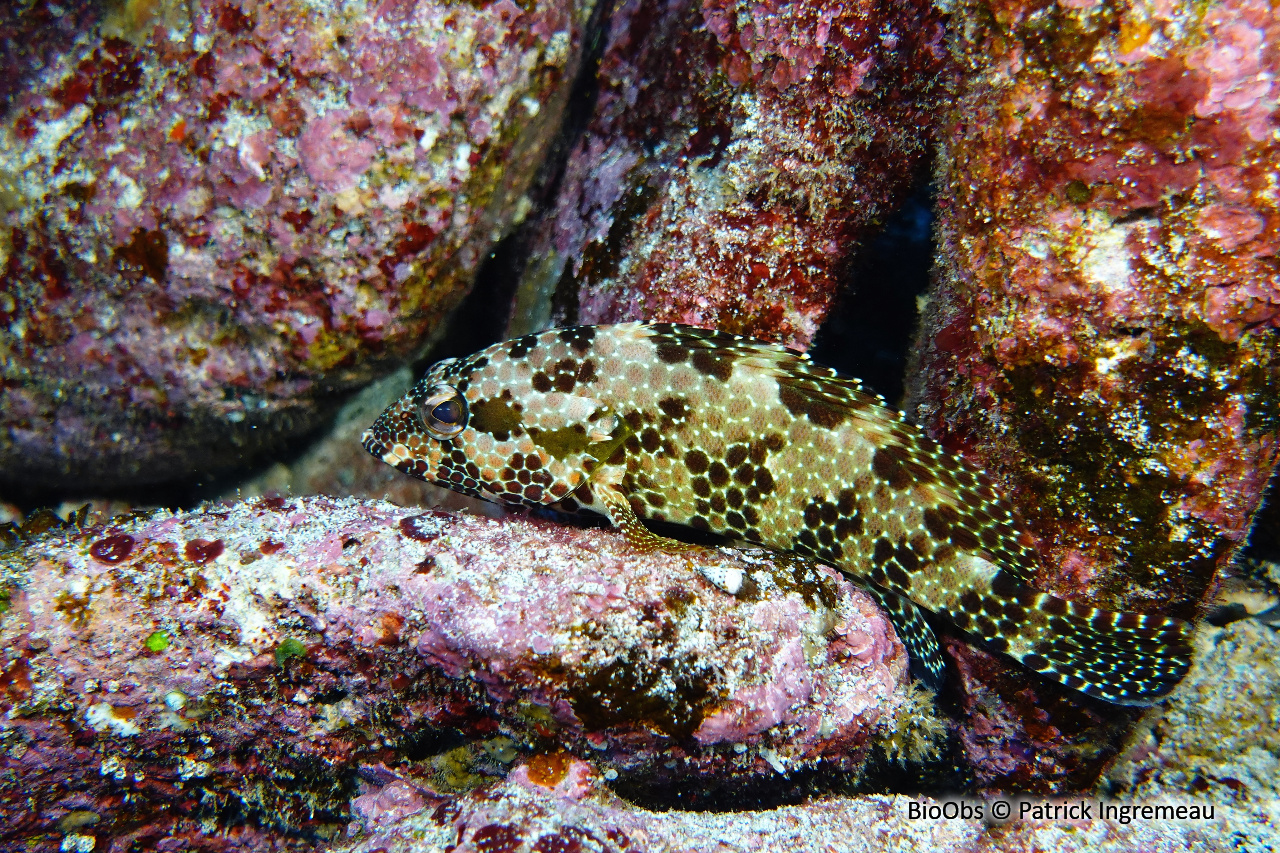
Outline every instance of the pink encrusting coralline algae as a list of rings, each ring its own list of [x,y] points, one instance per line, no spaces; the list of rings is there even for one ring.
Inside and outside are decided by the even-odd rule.
[[[1111,607],[1196,617],[1215,579],[1244,539],[1280,450],[1280,343],[1280,275],[1275,266],[1280,219],[1273,182],[1280,158],[1276,79],[1280,72],[1280,13],[1266,1],[1234,0],[1202,7],[1192,4],[972,0],[953,5],[952,46],[964,79],[946,121],[938,183],[940,266],[919,339],[910,410],[933,435],[999,477],[1040,541],[1042,587]],[[1075,740],[1100,724],[1096,714],[1002,675],[976,652],[959,648],[971,725],[1004,734],[964,738],[980,776],[994,784],[1085,785],[1112,753],[1112,748],[1076,749]]]
[[[513,519],[503,521],[354,500],[275,498],[111,522],[54,533],[0,558],[0,586],[7,608],[0,618],[0,741],[0,812],[17,817],[0,830],[0,843],[39,835],[77,811],[93,812],[97,831],[111,837],[136,820],[159,832],[209,798],[294,830],[345,821],[352,772],[381,780],[420,773],[421,743],[448,730],[478,742],[504,736],[513,752],[570,750],[612,774],[658,782],[769,777],[805,767],[857,768],[877,735],[892,735],[906,697],[904,649],[870,600],[829,569],[743,552],[710,549],[680,556],[638,555],[613,532]],[[728,568],[746,573],[744,592],[734,597],[704,579]]]
[[[336,391],[355,387],[419,350],[465,293],[481,260],[520,213],[522,197],[558,127],[577,64],[584,7],[573,2],[457,4],[428,0],[203,2],[116,3],[72,42],[41,43],[47,62],[19,64],[25,77],[0,116],[0,442],[0,471],[7,482],[35,476],[47,485],[100,488],[170,479],[194,468],[207,472],[317,425]]]
[[[609,323],[627,320],[668,321],[709,327],[806,348],[829,309],[857,241],[893,209],[895,195],[911,182],[927,153],[945,55],[940,15],[926,2],[756,2],[627,0],[613,14],[599,73],[600,89],[593,118],[569,160],[552,209],[539,227],[516,307],[513,331],[523,333],[555,322]]]

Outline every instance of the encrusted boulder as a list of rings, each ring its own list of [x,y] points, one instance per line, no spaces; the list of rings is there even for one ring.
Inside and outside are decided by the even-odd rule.
[[[611,778],[653,784],[763,778],[801,768],[857,769],[875,737],[892,732],[907,695],[905,651],[869,598],[829,569],[725,550],[639,556],[614,532],[513,519],[498,520],[347,499],[268,499],[54,530],[0,557],[0,714],[0,812],[15,817],[0,829],[0,844],[41,837],[77,811],[94,814],[93,832],[114,839],[146,826],[150,839],[192,816],[215,820],[243,813],[294,832],[331,833],[347,819],[356,771],[375,782],[404,777],[443,791],[473,787],[524,753],[567,750],[589,759]],[[742,571],[742,591],[734,597],[703,578]]]
[[[588,2],[458,4],[420,0],[317,4],[297,0],[115,3],[100,16],[68,15],[29,51],[4,56],[23,78],[0,117],[0,481],[86,490],[168,480],[195,469],[203,476],[312,428],[331,410],[335,392],[356,387],[419,350],[465,293],[490,246],[522,213],[521,199],[556,132],[576,68]],[[61,31],[79,25],[74,40]]]

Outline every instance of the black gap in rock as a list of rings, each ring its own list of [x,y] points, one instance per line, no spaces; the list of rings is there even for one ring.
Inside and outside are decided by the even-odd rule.
[[[505,338],[508,316],[525,257],[525,241],[522,232],[518,230],[497,243],[478,269],[472,289],[447,320],[443,336],[415,367],[415,373],[420,374],[431,364],[442,359],[468,356]]]
[[[20,480],[7,478],[0,471],[0,500],[13,504],[25,515],[35,510],[67,504],[74,507],[92,500],[118,501],[136,507],[162,507],[178,512],[190,510],[204,502],[219,500],[239,484],[279,463],[290,466],[328,434],[339,411],[350,392],[329,392],[316,395],[319,410],[326,413],[308,430],[293,435],[286,429],[258,446],[246,448],[231,446],[233,439],[224,439],[216,450],[208,450],[207,456],[217,458],[217,464],[206,466],[197,461],[161,481],[116,486],[81,488],[45,485],[37,479]],[[289,418],[289,413],[282,413],[281,419]]]
[[[769,810],[784,806],[794,806],[838,790],[847,783],[848,773],[824,766],[796,770],[780,775],[756,776],[734,779],[699,778],[693,775],[683,778],[675,785],[670,777],[657,780],[645,773],[623,775],[608,786],[620,797],[642,808],[653,811],[692,811],[716,813]]]
[[[467,737],[458,729],[426,726],[420,729],[408,732],[402,737],[398,746],[400,755],[407,760],[413,762],[422,761],[453,750],[468,743]]]
[[[855,261],[835,306],[817,333],[809,355],[817,362],[863,380],[868,390],[882,395],[892,405],[898,405],[904,392],[904,378],[911,342],[918,320],[917,300],[927,289],[934,260],[935,246],[932,234],[934,193],[932,186],[923,180],[884,226],[883,230],[866,244]]]
[[[1273,477],[1266,491],[1263,501],[1254,518],[1247,542],[1241,553],[1242,557],[1253,560],[1280,563],[1280,480]]]

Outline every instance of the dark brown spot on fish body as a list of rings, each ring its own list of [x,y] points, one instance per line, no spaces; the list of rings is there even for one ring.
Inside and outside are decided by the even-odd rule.
[[[890,562],[887,566],[886,571],[886,575],[890,582],[901,592],[905,592],[910,591],[912,582],[910,577],[904,569],[894,562]]]
[[[553,386],[549,377],[543,371],[538,371],[531,377],[531,383],[534,390],[543,393],[547,393],[551,391]]]
[[[779,393],[780,401],[790,414],[798,418],[804,416],[808,402],[806,398],[799,392],[790,386],[784,384],[779,387]]]
[[[1062,616],[1068,611],[1068,601],[1054,597],[1047,597],[1046,600],[1039,603],[1037,609],[1052,616]]]
[[[794,417],[806,417],[812,424],[828,429],[832,429],[840,425],[846,418],[847,412],[836,406],[815,397],[789,384],[784,383],[779,386],[779,400]]]
[[[843,516],[837,520],[835,530],[837,538],[843,540],[862,533],[864,527],[862,518],[860,514],[855,512],[853,515]]]
[[[923,514],[924,525],[931,535],[939,540],[945,541],[950,538],[951,526],[958,514],[951,506],[934,506],[926,509]]]
[[[872,460],[872,467],[875,474],[890,485],[894,490],[902,490],[914,483],[905,464],[905,451],[900,445],[888,444],[877,449]]]
[[[970,551],[976,550],[979,545],[979,541],[973,532],[962,526],[956,526],[952,528],[950,538],[951,543],[961,550]]]
[[[566,328],[560,331],[558,336],[561,341],[567,344],[575,351],[581,354],[586,353],[590,348],[596,336],[596,329],[591,326],[576,326]]]
[[[658,404],[660,409],[667,415],[674,420],[682,420],[688,415],[688,408],[684,398],[675,396],[661,399]]]
[[[510,342],[507,351],[509,357],[513,359],[522,359],[526,357],[530,351],[536,347],[538,342],[538,336],[535,334],[530,334]]]

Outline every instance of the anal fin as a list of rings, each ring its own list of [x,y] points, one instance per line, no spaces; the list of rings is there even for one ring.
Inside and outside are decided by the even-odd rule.
[[[932,629],[927,623],[920,609],[911,601],[899,595],[868,584],[865,589],[889,617],[908,652],[910,673],[918,681],[935,693],[945,681],[945,662]]]

